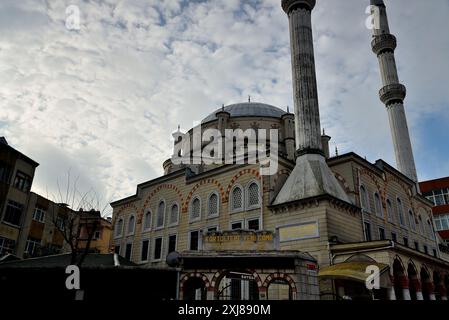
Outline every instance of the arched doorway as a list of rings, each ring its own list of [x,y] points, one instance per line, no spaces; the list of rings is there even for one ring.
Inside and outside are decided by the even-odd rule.
[[[395,294],[397,300],[404,300],[404,291],[403,293],[404,285],[404,280],[408,280],[405,275],[404,269],[401,262],[397,259],[395,259],[393,265],[393,270],[394,284],[393,282]]]
[[[417,293],[417,292],[421,292],[421,286],[418,277],[417,271],[415,267],[412,263],[409,263],[407,271],[409,282],[409,288],[411,300],[418,300]]]
[[[421,268],[420,276],[422,287],[423,299],[426,300],[430,300],[430,295],[432,294],[431,289],[433,287],[430,278],[429,274],[425,268]]]
[[[221,279],[217,288],[216,294],[218,300],[259,300],[259,292],[257,282],[253,274],[245,271],[228,271],[223,274]]]
[[[183,299],[186,300],[192,301],[193,300],[206,300],[207,298],[207,289],[205,283],[201,278],[197,277],[191,277],[184,282],[183,287]]]
[[[268,284],[267,292],[267,296],[268,300],[292,300],[293,298],[293,294],[292,289],[289,283],[284,279],[275,279]]]

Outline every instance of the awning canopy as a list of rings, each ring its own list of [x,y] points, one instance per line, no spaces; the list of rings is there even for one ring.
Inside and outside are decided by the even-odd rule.
[[[320,268],[318,276],[323,279],[337,279],[348,280],[365,283],[367,279],[370,274],[368,267],[375,266],[379,268],[380,276],[380,287],[388,287],[391,285],[390,278],[387,271],[389,268],[389,266],[385,264],[372,262],[345,262],[326,267]]]

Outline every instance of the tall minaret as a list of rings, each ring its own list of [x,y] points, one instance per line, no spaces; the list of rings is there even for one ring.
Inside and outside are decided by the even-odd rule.
[[[314,54],[311,18],[312,11],[317,0],[282,0],[282,7],[289,19],[293,90],[295,122],[296,148],[296,163],[295,167],[274,201],[274,205],[286,203],[327,194],[344,201],[349,202],[348,197],[327,165],[321,140],[320,120]]]
[[[399,81],[394,52],[397,45],[396,37],[390,33],[386,9],[383,0],[371,0],[372,13],[378,17],[378,22],[373,29],[373,39],[371,44],[373,51],[377,56],[379,61],[383,88],[379,91],[380,99],[386,106],[388,113],[394,148],[398,170],[417,183],[417,175],[411,143],[404,106],[404,101],[406,94],[406,88]]]

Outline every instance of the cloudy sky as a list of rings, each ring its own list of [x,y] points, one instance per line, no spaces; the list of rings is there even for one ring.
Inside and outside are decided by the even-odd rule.
[[[83,0],[1,0],[0,5],[0,136],[5,136],[10,144],[40,163],[32,190],[45,194],[56,194],[58,180],[63,186],[69,169],[72,177],[79,177],[79,190],[96,190],[104,203],[134,194],[137,184],[162,174],[162,162],[171,155],[171,133],[180,124],[185,130],[222,105],[246,101],[249,94],[253,101],[269,103],[285,109],[293,105],[292,98],[288,22],[280,6],[280,0]],[[377,60],[370,48],[370,32],[365,26],[367,0],[319,0],[313,14],[314,34],[322,125],[332,137],[332,150],[337,145],[341,153],[353,151],[373,162],[380,158],[395,164],[386,110],[378,99],[378,91],[381,86]],[[406,108],[420,180],[449,175],[449,0],[386,0],[392,32],[398,37],[399,45],[396,54],[401,81],[408,89]],[[80,14],[80,29],[70,30],[74,10],[65,11],[71,5],[76,5]]]

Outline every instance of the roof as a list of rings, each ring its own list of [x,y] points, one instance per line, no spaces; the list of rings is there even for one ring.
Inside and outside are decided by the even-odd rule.
[[[71,264],[71,254],[69,253],[67,254],[61,254],[49,256],[25,259],[23,260],[0,263],[0,269],[5,268],[64,268]],[[100,268],[115,267],[114,258],[114,254],[95,254],[91,253],[86,256],[82,266],[90,268]],[[118,260],[121,266],[137,266],[133,263],[118,255]]]
[[[223,107],[225,112],[229,113],[231,117],[260,117],[279,118],[288,113],[277,107],[262,103],[248,102],[246,103],[240,103],[227,106]],[[202,123],[206,123],[212,121],[217,120],[216,112],[224,111],[220,108],[215,111],[202,120]]]
[[[206,258],[210,259],[225,258],[245,259],[254,258],[299,258],[310,261],[316,262],[316,259],[308,253],[292,250],[269,250],[271,251],[263,250],[252,251],[244,250],[228,250],[220,251],[209,250],[205,251],[185,251],[181,252],[181,256],[183,259],[190,258]]]
[[[34,167],[38,167],[39,165],[39,163],[38,163],[24,154],[9,145],[5,137],[0,137],[0,148],[4,150],[7,150],[17,155],[19,159],[21,159],[27,162],[33,166]]]

